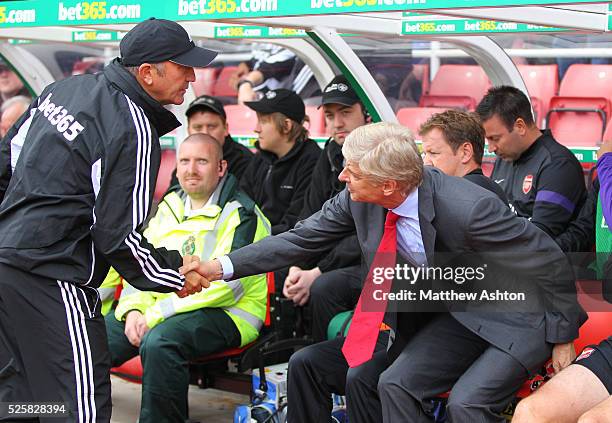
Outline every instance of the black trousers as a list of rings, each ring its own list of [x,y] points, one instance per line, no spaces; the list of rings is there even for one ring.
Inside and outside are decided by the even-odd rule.
[[[512,399],[528,375],[527,370],[514,358],[505,352],[493,346],[463,326],[449,314],[441,314],[418,332],[411,338],[398,357],[380,376],[378,383],[378,391],[382,405],[382,421],[386,423],[433,423],[430,399],[452,389],[447,405],[448,421],[452,423],[492,422],[501,423],[507,421],[499,415]]]
[[[381,423],[382,413],[377,391],[378,376],[388,365],[386,348],[388,341],[388,333],[380,332],[373,359],[356,368],[349,369],[341,350],[345,337],[340,337],[306,347],[293,354],[289,362],[288,383],[288,400],[289,398],[287,421],[291,423],[322,423],[331,421],[332,401],[331,394],[347,395],[347,407],[350,423]]]
[[[0,263],[0,402],[50,402],[65,403],[67,414],[64,418],[52,418],[40,417],[39,421],[43,423],[78,422],[109,422],[111,417],[110,364],[104,320],[100,312],[100,303],[97,290],[33,275]],[[14,416],[0,415],[0,421],[20,421]]]
[[[358,301],[362,289],[363,279],[360,266],[351,266],[326,272],[319,276],[312,285],[309,304],[312,314],[312,335],[315,342],[320,342],[327,339],[327,331],[329,323],[336,314],[346,311],[354,309]]]

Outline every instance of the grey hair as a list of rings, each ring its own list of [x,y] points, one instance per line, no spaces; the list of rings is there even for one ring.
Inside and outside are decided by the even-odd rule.
[[[165,70],[164,63],[152,63],[151,65],[155,67],[160,76],[164,76]],[[125,69],[135,77],[137,77],[139,73],[139,67],[141,66],[125,66]]]
[[[17,104],[22,104],[24,107],[24,112],[28,108],[32,101],[32,99],[26,96],[20,95],[9,98],[0,106],[0,114],[3,113],[11,107]]]
[[[346,138],[342,148],[343,154],[346,160],[356,163],[364,174],[377,182],[381,183],[386,180],[395,180],[410,189],[419,186],[422,180],[423,168],[423,160],[414,141],[413,133],[407,128],[398,124],[386,122],[380,122],[362,126],[355,129]]]

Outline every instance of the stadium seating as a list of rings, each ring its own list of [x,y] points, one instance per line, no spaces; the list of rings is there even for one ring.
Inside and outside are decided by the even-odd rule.
[[[206,68],[194,68],[196,79],[192,84],[193,89],[196,97],[203,95],[212,95],[214,87],[221,69],[220,67],[208,67]]]
[[[163,149],[161,153],[161,161],[154,194],[154,199],[157,203],[166,192],[169,187],[171,176],[173,172],[176,167],[176,151],[173,149]]]
[[[445,111],[445,108],[429,107],[406,107],[398,110],[396,115],[399,123],[411,130],[416,137],[418,134],[418,130],[421,124],[427,120],[431,115]]]
[[[324,113],[322,108],[316,108],[319,106],[306,106],[306,113],[309,118],[309,123],[306,124],[309,130],[310,137],[326,137],[326,129]]]
[[[247,135],[254,134],[254,130],[257,123],[257,117],[256,112],[244,105],[226,105],[225,108],[230,135]]]
[[[232,75],[237,71],[237,66],[224,66],[220,72],[213,87],[213,95],[219,97],[237,97],[237,91],[233,88],[229,86],[229,80]]]
[[[490,82],[485,72],[480,66],[472,65],[442,65],[439,69],[431,83],[429,93],[421,97],[419,106],[424,107],[436,107],[455,108],[473,111],[488,89]]]
[[[610,118],[612,108],[610,102],[612,98],[612,65],[573,64],[568,69],[560,85],[559,96],[551,98],[547,121],[547,127],[551,129],[554,136],[560,143],[570,146],[596,146],[602,139],[605,128]]]
[[[517,65],[530,96],[535,115],[534,117],[539,127],[543,127],[545,123],[545,119],[548,111],[551,98],[556,95],[559,89],[558,68],[557,64],[549,65]]]

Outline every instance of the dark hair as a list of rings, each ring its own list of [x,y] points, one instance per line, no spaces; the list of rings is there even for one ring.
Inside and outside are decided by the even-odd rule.
[[[535,123],[534,121],[530,102],[527,96],[520,90],[511,86],[500,86],[491,88],[483,98],[476,108],[476,112],[483,122],[491,118],[496,115],[502,120],[509,131],[512,131],[514,124],[519,117],[525,122],[527,126],[531,126]]]
[[[459,148],[463,143],[468,142],[472,145],[474,161],[481,166],[484,152],[485,138],[485,133],[478,118],[475,114],[456,110],[449,110],[433,115],[419,127],[419,135],[422,136],[435,128],[439,129],[443,133],[446,140],[455,154]]]

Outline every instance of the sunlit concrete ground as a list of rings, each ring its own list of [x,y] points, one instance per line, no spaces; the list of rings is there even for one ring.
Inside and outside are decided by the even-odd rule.
[[[190,419],[196,421],[203,423],[225,423],[233,421],[233,412],[237,405],[248,403],[249,399],[247,396],[230,393],[212,389],[200,389],[195,386],[190,386],[189,397]],[[138,418],[140,406],[140,385],[128,382],[111,375],[112,385],[112,390],[113,410],[111,423],[135,423]]]

